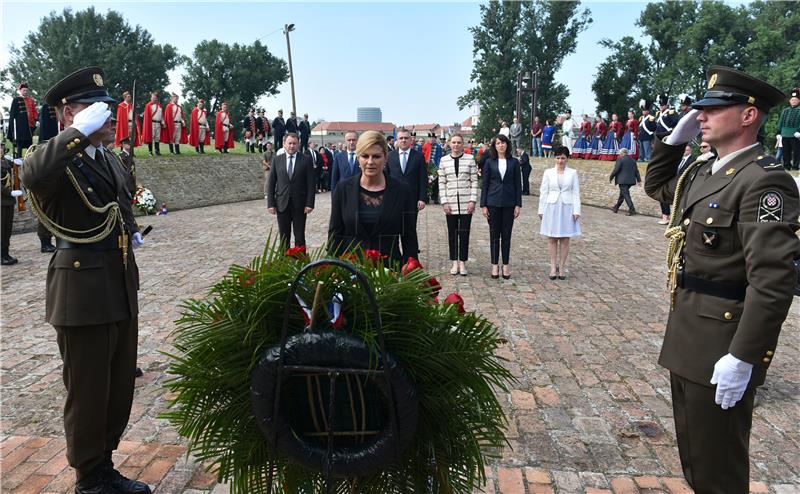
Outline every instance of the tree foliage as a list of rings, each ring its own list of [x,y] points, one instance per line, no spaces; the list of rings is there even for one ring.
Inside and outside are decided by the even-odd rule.
[[[271,54],[266,46],[257,41],[250,45],[228,44],[215,40],[203,41],[195,47],[192,58],[187,63],[187,70],[182,80],[184,92],[192,106],[200,97],[207,101],[206,107],[211,115],[219,109],[222,102],[227,102],[234,122],[240,121],[261,96],[277,93],[277,86],[288,79],[288,69],[285,62]]]
[[[719,1],[700,1],[688,2],[669,1],[647,4],[636,23],[644,31],[645,49],[637,46],[632,38],[627,37],[618,41],[604,40],[599,43],[613,51],[601,64],[592,87],[599,105],[597,110],[621,111],[635,104],[642,94],[653,100],[659,92],[664,92],[674,99],[681,93],[686,93],[696,99],[702,96],[706,88],[706,70],[711,65],[725,65],[764,79],[785,91],[796,85],[800,74],[800,13],[791,2],[758,2],[736,6]],[[777,108],[769,122],[776,120]],[[770,123],[766,135],[773,133]]]
[[[589,9],[579,12],[580,2],[574,1],[561,2],[542,0],[529,0],[522,2],[491,0],[489,4],[481,6],[481,25],[469,28],[473,35],[473,54],[476,61],[470,78],[476,85],[458,100],[458,105],[462,109],[477,100],[481,106],[481,118],[475,134],[482,140],[496,133],[501,120],[509,123],[515,112],[517,72],[529,69],[539,71],[537,113],[541,115],[550,116],[566,107],[566,99],[569,94],[568,88],[555,80],[555,74],[560,67],[563,57],[574,52],[577,35],[588,27],[591,22]],[[524,125],[530,122],[530,106],[523,102],[521,120]]]
[[[42,20],[37,30],[28,34],[21,47],[11,46],[9,66],[0,74],[5,91],[10,91],[21,81],[27,82],[33,95],[41,100],[48,89],[66,75],[83,67],[94,65],[102,67],[106,74],[106,84],[112,97],[121,98],[122,91],[130,89],[134,79],[141,91],[160,90],[169,84],[168,71],[173,69],[184,60],[171,44],[157,45],[148,31],[139,26],[131,27],[120,13],[112,10],[105,15],[96,12],[94,7],[74,13],[68,8],[59,14],[54,11]]]

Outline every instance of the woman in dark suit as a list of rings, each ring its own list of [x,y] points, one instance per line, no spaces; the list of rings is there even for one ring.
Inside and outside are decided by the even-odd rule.
[[[492,278],[497,279],[500,274],[498,264],[500,251],[502,251],[503,270],[502,275],[504,279],[510,279],[510,271],[509,264],[511,235],[514,219],[518,217],[521,211],[521,168],[518,160],[513,157],[509,137],[499,133],[495,138],[490,148],[490,156],[485,161],[482,174],[483,178],[481,200],[481,207],[484,215],[488,220],[490,228],[490,250],[492,269]]]
[[[379,250],[389,261],[399,263],[418,255],[418,244],[415,225],[417,202],[407,185],[384,174],[384,166],[387,160],[387,142],[382,133],[369,131],[362,134],[357,143],[356,153],[361,173],[340,182],[333,193],[329,229],[329,250],[336,255],[358,248]]]

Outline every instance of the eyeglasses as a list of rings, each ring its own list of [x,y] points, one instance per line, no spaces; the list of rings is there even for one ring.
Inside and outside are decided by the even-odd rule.
[[[700,149],[708,149],[711,147],[709,146],[700,146]]]

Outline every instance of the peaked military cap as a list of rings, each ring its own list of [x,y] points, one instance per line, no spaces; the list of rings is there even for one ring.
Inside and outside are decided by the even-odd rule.
[[[727,106],[745,103],[753,105],[766,112],[772,107],[781,103],[785,98],[785,94],[779,89],[764,81],[737,70],[722,66],[710,66],[707,72],[707,90],[703,98],[691,106],[696,109],[701,109],[707,106]]]
[[[45,101],[52,106],[58,106],[70,103],[88,103],[101,102],[114,103],[115,101],[109,94],[105,85],[105,73],[101,67],[92,66],[77,70],[61,80],[48,90],[45,96]]]

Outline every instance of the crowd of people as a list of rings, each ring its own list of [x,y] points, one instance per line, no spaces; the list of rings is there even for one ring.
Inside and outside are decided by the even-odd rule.
[[[798,279],[792,259],[800,260],[800,241],[797,236],[800,201],[797,185],[756,139],[770,109],[783,101],[784,94],[770,84],[732,69],[711,66],[706,95],[682,115],[663,107],[651,116],[645,101],[640,119],[617,120],[573,123],[570,113],[556,121],[562,135],[547,121],[531,125],[532,149],[553,154],[553,166],[543,171],[537,212],[550,255],[549,279],[567,280],[570,239],[582,234],[580,179],[568,161],[576,155],[606,150],[616,162],[609,179],[621,188],[614,212],[626,201],[630,213],[635,212],[628,189],[642,182],[635,159],[650,160],[645,179],[646,194],[664,204],[678,204],[668,219],[671,309],[659,363],[670,370],[673,410],[680,461],[689,484],[699,493],[747,493],[749,485],[749,439],[756,386],[763,384]],[[165,141],[176,154],[184,138],[201,153],[211,137],[201,99],[187,126],[176,97],[162,110],[156,93],[146,106],[140,134],[128,99],[118,107],[115,125],[101,67],[87,67],[63,78],[44,97],[62,129],[25,156],[23,178],[32,207],[57,246],[47,272],[47,321],[54,326],[63,363],[67,396],[64,414],[67,460],[76,473],[76,494],[150,494],[148,484],[127,478],[114,466],[114,455],[130,416],[133,397],[138,331],[138,269],[133,251],[146,243],[130,208],[134,166],[128,150],[140,135],[156,155]],[[530,161],[521,139],[520,124],[516,119],[485,145],[477,146],[455,133],[443,144],[434,137],[420,143],[408,129],[397,129],[396,141],[378,132],[348,133],[341,144],[318,147],[285,123],[279,141],[265,142],[252,134],[246,150],[263,152],[267,212],[275,215],[283,245],[305,246],[306,217],[315,211],[316,193],[332,191],[327,246],[337,256],[358,248],[378,251],[389,265],[419,256],[417,218],[426,205],[439,203],[446,218],[451,275],[466,276],[472,216],[479,207],[490,229],[490,278],[511,279],[511,240],[514,222],[522,214],[522,196],[529,194]],[[34,131],[35,106],[19,88],[12,140],[20,154]],[[800,119],[796,111],[800,91],[795,90],[780,121],[784,150],[795,161]],[[216,116],[215,147],[225,153],[234,139],[234,126],[224,104]],[[5,229],[7,200],[22,195],[11,181],[3,159],[3,223]],[[702,134],[701,155],[693,159],[692,142]],[[3,264],[9,251],[4,229]],[[120,156],[109,149],[115,144],[123,148]]]

